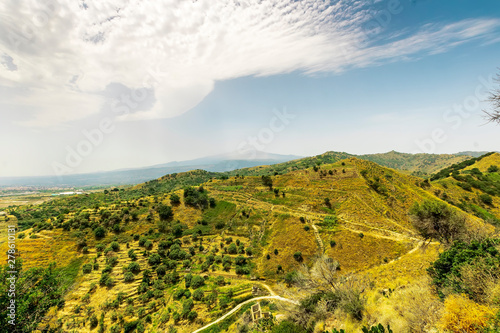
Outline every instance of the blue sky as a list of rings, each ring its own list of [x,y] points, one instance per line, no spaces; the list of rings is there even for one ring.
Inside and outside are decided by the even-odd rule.
[[[115,0],[106,5],[91,1],[80,7],[62,1],[52,8],[42,11],[30,1],[23,2],[23,11],[17,10],[14,3],[4,2],[2,12],[11,13],[11,20],[0,22],[0,130],[2,134],[0,164],[0,177],[75,173],[143,166],[222,153],[248,158],[253,149],[276,153],[308,156],[332,150],[354,153],[374,153],[392,150],[414,153],[450,153],[467,150],[499,150],[500,128],[484,121],[480,111],[488,107],[484,98],[500,65],[500,3],[496,1],[437,1],[424,0],[354,1],[279,1],[267,8],[252,0],[238,4],[233,0],[203,1],[189,4],[179,1],[170,6]],[[277,114],[290,114],[283,124]],[[38,28],[30,35],[25,34],[29,26]],[[16,43],[11,36],[22,36]],[[35,13],[41,20],[32,21]]]

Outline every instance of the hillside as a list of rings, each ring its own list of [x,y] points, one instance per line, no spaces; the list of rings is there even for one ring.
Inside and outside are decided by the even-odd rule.
[[[472,155],[458,154],[408,154],[392,151],[384,154],[375,154],[358,156],[359,158],[371,161],[383,166],[409,173],[415,176],[425,177],[453,164],[459,163],[470,158]]]
[[[467,160],[448,169],[443,170],[432,177],[437,179],[433,183],[436,188],[435,194],[450,203],[464,210],[496,225],[500,225],[500,174],[499,170],[500,166],[500,153],[490,153],[476,158]]]
[[[64,303],[50,308],[37,328],[66,332],[142,332],[191,332],[215,320],[239,304],[244,304],[238,313],[203,332],[221,332],[225,328],[234,333],[247,324],[244,313],[259,295],[263,307],[275,316],[286,316],[293,304],[309,297],[308,292],[290,284],[290,277],[305,264],[311,266],[319,256],[325,255],[337,262],[340,276],[365,276],[372,281],[364,296],[370,299],[362,321],[336,315],[334,321],[321,320],[324,329],[372,324],[379,304],[385,304],[387,298],[376,296],[385,291],[404,288],[426,276],[425,268],[438,257],[438,246],[434,242],[421,249],[423,240],[411,222],[408,213],[413,204],[428,199],[440,201],[442,189],[450,179],[431,182],[355,157],[342,158],[344,153],[327,153],[318,157],[288,162],[272,167],[265,166],[240,170],[237,175],[231,176],[198,170],[171,175],[126,189],[114,189],[92,194],[58,199],[38,205],[9,208],[9,219],[28,229],[20,233],[17,246],[25,267],[47,267],[49,262],[57,261],[57,272],[65,276]],[[477,217],[466,215],[469,224],[493,230]],[[498,160],[497,154],[482,159],[481,169]],[[495,218],[500,218],[499,211],[485,207]],[[4,252],[8,245],[3,241],[1,248]],[[265,178],[259,174],[268,171]]]
[[[252,175],[279,174],[311,167],[316,165],[334,163],[349,158],[355,157],[359,159],[370,161],[389,168],[395,169],[401,172],[421,177],[426,177],[442,169],[469,159],[472,157],[461,154],[409,154],[392,151],[387,153],[375,154],[355,155],[342,152],[328,152],[316,156],[299,159],[277,164],[271,166],[265,165],[252,168],[239,169],[228,173],[230,175]]]

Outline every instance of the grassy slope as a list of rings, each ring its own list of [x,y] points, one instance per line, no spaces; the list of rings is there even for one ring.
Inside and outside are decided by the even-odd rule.
[[[148,235],[148,230],[152,228],[153,253],[163,235],[156,230],[157,215],[152,222],[145,219],[156,203],[170,203],[166,192],[184,185],[205,182],[204,186],[218,202],[217,206],[204,212],[181,204],[174,207],[174,218],[190,228],[201,227],[204,234],[200,239],[206,250],[198,255],[202,259],[210,248],[219,251],[228,236],[253,248],[253,274],[266,277],[269,284],[283,275],[275,272],[280,264],[286,273],[298,267],[301,263],[294,259],[293,253],[300,251],[306,264],[322,251],[340,262],[342,272],[356,271],[370,274],[380,288],[393,288],[424,274],[428,262],[434,260],[437,253],[434,249],[427,252],[410,251],[416,247],[418,240],[409,222],[407,211],[412,204],[425,198],[435,198],[434,193],[442,188],[442,181],[423,187],[422,179],[399,173],[371,162],[354,158],[322,165],[316,170],[312,167],[302,169],[289,165],[285,174],[273,176],[274,188],[279,189],[278,196],[263,185],[260,176],[232,177],[225,180],[211,178],[214,174],[197,171],[185,175],[167,176],[160,180],[137,186],[120,194],[123,199],[96,209],[83,209],[91,213],[91,220],[99,219],[98,211],[106,209],[117,213],[129,206],[140,208],[139,220],[124,223],[124,232],[116,236],[122,247],[116,254],[118,262],[111,275],[117,283],[113,288],[99,287],[90,295],[88,304],[81,303],[91,284],[98,282],[105,264],[103,255],[98,260],[100,269],[84,276],[79,271],[74,289],[68,294],[66,305],[56,316],[66,324],[64,329],[79,332],[88,332],[88,313],[74,311],[79,304],[97,310],[106,303],[115,299],[120,291],[125,292],[128,298],[132,298],[135,314],[125,316],[124,321],[137,320],[137,311],[141,306],[147,309],[146,313],[156,314],[152,326],[161,331],[173,323],[171,316],[167,322],[159,323],[159,316],[168,309],[180,309],[181,303],[172,299],[171,294],[178,286],[165,289],[165,307],[158,302],[143,304],[138,300],[137,288],[141,274],[132,282],[124,283],[121,268],[132,261],[127,256],[126,243],[138,253],[142,270],[150,268],[141,253],[143,249],[133,239],[132,234]],[[96,254],[95,243],[109,244],[115,236],[111,233],[97,242],[89,229],[79,232],[54,229],[35,233],[38,237],[18,241],[28,266],[44,265],[53,260],[70,271],[84,263],[89,263]],[[217,276],[223,276],[231,280],[239,300],[249,297],[250,281],[235,274],[234,267],[227,273],[219,267],[206,273],[208,279],[205,294],[209,293]],[[202,320],[192,324],[181,320],[181,332],[189,332],[225,311],[219,308],[209,309],[201,303],[196,303],[195,308]],[[82,254],[75,245],[82,237],[86,238],[90,250],[88,254]],[[200,243],[187,234],[182,239],[183,249]],[[338,223],[323,224],[326,216],[338,216]],[[107,329],[114,324],[108,314],[105,319]],[[127,305],[125,301],[116,311],[123,313]],[[203,228],[196,222],[203,219],[209,223]],[[199,261],[194,260],[194,272],[199,272]],[[318,226],[320,243],[314,232],[313,225]],[[223,222],[221,230],[214,226],[219,222]],[[222,296],[228,287],[224,287],[219,289]],[[325,203],[325,198],[330,199],[330,208]],[[73,211],[65,219],[74,217]],[[34,230],[30,229],[24,233],[28,235]],[[154,193],[150,197],[142,193]],[[329,245],[333,239],[335,246]],[[184,274],[179,266],[180,275]],[[182,198],[182,191],[177,192]]]
[[[500,219],[500,195],[492,195],[493,205],[486,204],[479,198],[486,193],[481,190],[472,187],[469,191],[458,185],[464,182],[458,181],[452,177],[447,177],[433,182],[433,185],[436,189],[435,194],[441,198],[451,203],[472,214],[474,214],[484,219]],[[496,165],[500,167],[500,153],[495,153],[485,157],[460,171],[460,176],[468,175],[472,169],[477,168],[500,188],[500,173],[488,173],[487,169],[492,165]]]

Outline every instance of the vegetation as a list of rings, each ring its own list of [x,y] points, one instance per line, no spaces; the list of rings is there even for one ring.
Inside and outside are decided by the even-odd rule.
[[[341,153],[273,165],[240,170],[238,175],[208,173],[200,171],[171,175],[137,186],[81,196],[58,198],[40,205],[7,208],[9,218],[26,228],[19,242],[20,251],[30,265],[23,272],[38,268],[38,278],[52,280],[51,274],[40,268],[57,258],[63,268],[53,268],[59,290],[35,310],[42,312],[27,330],[80,332],[89,330],[123,332],[192,330],[219,317],[242,302],[268,293],[265,283],[276,294],[299,302],[298,306],[273,301],[260,303],[264,312],[272,315],[251,328],[263,332],[302,332],[323,331],[334,316],[348,331],[379,332],[393,330],[398,332],[454,329],[469,319],[454,308],[478,310],[470,325],[493,330],[496,310],[500,303],[498,244],[490,222],[500,216],[498,207],[496,155],[489,155],[443,178],[432,181],[408,176],[356,158],[340,160]],[[207,330],[211,332],[248,330],[248,303],[234,315]],[[415,237],[440,242],[445,247],[433,243],[424,244],[425,252],[416,247]],[[391,157],[397,165],[407,158],[391,153]],[[285,314],[289,317],[278,324],[276,314]],[[479,231],[488,230],[490,238],[483,238]],[[481,221],[468,213],[477,215],[488,217]],[[431,282],[420,282],[427,273]],[[30,298],[44,297],[41,291]],[[282,283],[283,288],[275,288],[274,283]],[[38,279],[35,285],[45,285]]]
[[[466,232],[466,219],[464,215],[456,211],[456,210],[445,203],[434,200],[426,200],[421,203],[415,203],[410,211],[413,223],[416,229],[424,239],[433,239],[448,243],[463,237]]]

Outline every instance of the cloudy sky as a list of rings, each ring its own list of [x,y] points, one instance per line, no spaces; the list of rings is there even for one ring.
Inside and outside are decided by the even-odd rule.
[[[473,0],[330,0],[178,0],[156,1],[129,0],[31,1],[3,0],[0,4],[0,177],[66,174],[144,166],[223,153],[250,158],[255,150],[284,154],[312,155],[331,150],[355,153],[370,153],[390,151],[438,153],[471,150],[500,150],[500,127],[485,123],[481,115],[489,89],[494,87],[493,77],[500,66],[500,3],[496,0],[483,0],[480,5]]]

